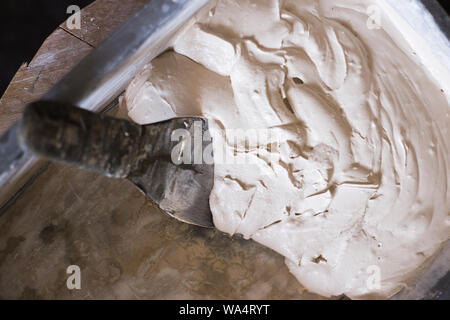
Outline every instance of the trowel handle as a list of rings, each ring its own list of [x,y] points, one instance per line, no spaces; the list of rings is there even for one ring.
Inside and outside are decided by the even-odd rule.
[[[27,106],[25,110],[19,125],[18,138],[21,147],[27,151],[50,160],[94,171],[109,177],[122,178],[127,177],[131,170],[137,154],[142,131],[142,127],[126,120],[109,117],[69,105],[50,101],[38,101]]]

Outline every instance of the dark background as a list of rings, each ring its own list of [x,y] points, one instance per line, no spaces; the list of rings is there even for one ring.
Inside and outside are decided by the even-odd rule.
[[[69,5],[77,5],[82,8],[94,1],[92,0],[0,0],[0,96],[2,95],[15,73],[23,62],[28,62],[32,59],[44,40],[49,35],[63,22],[69,17],[66,11]],[[444,6],[450,0],[437,0]]]
[[[48,36],[63,22],[71,15],[66,14],[67,8],[71,5],[78,5],[81,9],[94,1],[92,0],[0,0],[0,97],[2,96],[12,78],[22,63],[31,61],[37,51]]]

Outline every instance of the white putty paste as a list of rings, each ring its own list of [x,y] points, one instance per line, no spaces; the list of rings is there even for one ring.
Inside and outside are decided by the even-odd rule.
[[[449,156],[450,109],[446,89],[429,70],[396,28],[383,1],[348,0],[214,0],[183,28],[173,40],[173,51],[164,53],[143,70],[128,88],[124,101],[131,118],[142,125],[179,116],[201,115],[208,118],[213,131],[215,152],[221,142],[234,150],[233,158],[249,157],[253,160],[247,164],[216,163],[215,183],[210,202],[216,228],[230,234],[241,234],[271,248],[284,256],[289,269],[308,290],[327,297],[345,294],[352,298],[386,298],[398,292],[440,248],[450,235]],[[275,130],[281,139],[275,147],[229,142],[224,130],[234,128]],[[268,160],[275,152],[280,160],[275,163]],[[446,73],[445,67],[434,72]]]

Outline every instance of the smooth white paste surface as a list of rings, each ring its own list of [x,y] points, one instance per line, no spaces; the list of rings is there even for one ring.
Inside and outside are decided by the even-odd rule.
[[[383,20],[383,29],[368,29],[367,8],[378,1],[344,0],[221,0],[213,2],[186,25],[173,41],[174,52],[164,53],[143,70],[128,88],[124,101],[131,118],[142,125],[180,116],[204,115],[213,129],[215,152],[220,144],[236,150],[235,157],[251,157],[252,164],[215,164],[215,183],[210,202],[216,228],[230,234],[241,234],[271,248],[286,257],[286,264],[298,280],[309,290],[327,297],[345,294],[351,298],[387,297],[397,292],[440,247],[450,236],[449,155],[450,106],[444,89],[430,74],[390,21]],[[226,140],[225,129],[271,129],[283,138],[275,149],[264,145],[250,145],[249,153]],[[380,288],[372,281],[375,270],[380,270]],[[277,153],[281,160],[274,164],[269,161],[271,153]]]

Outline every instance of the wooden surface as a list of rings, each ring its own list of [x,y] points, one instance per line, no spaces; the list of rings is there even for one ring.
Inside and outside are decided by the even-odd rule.
[[[189,226],[166,216],[128,182],[123,180],[111,180],[92,173],[52,164],[33,182],[0,219],[0,298],[63,299],[102,299],[106,298],[127,299],[177,298],[230,299],[246,298],[267,299],[294,299],[316,297],[307,294],[288,271],[281,256],[251,241],[226,236],[216,231]],[[22,65],[0,101],[0,132],[4,131],[20,116],[25,104],[40,97],[116,27],[141,6],[146,0],[99,0],[82,11],[82,30],[70,31],[63,24],[49,37],[31,62]],[[73,263],[81,268],[81,290],[68,290],[66,286],[66,268]]]

